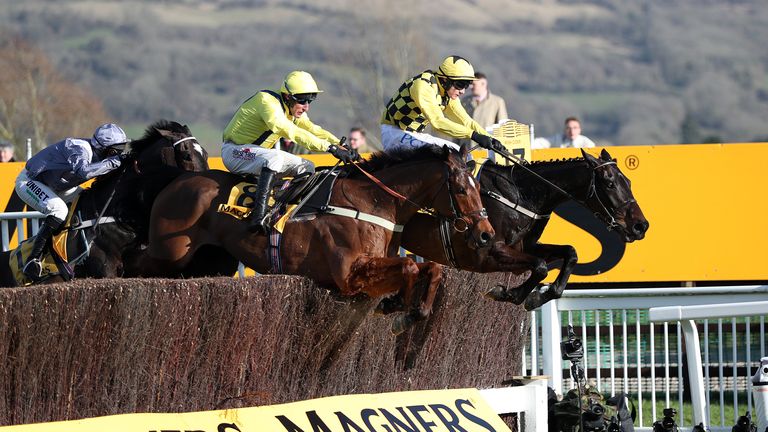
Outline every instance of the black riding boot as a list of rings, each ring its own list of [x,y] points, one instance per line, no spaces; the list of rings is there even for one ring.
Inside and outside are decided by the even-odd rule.
[[[25,276],[34,281],[40,280],[42,273],[42,266],[41,259],[46,246],[49,241],[55,232],[60,228],[64,221],[54,216],[48,215],[44,220],[35,237],[30,255],[27,262],[22,270]]]
[[[269,226],[269,222],[261,222],[264,218],[267,208],[267,204],[272,184],[276,174],[276,172],[264,167],[260,172],[255,201],[254,208],[250,217],[251,223],[249,227],[249,231],[265,234],[268,230]]]

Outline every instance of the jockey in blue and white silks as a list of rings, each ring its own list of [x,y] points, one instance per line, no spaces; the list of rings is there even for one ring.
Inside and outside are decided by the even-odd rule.
[[[16,179],[15,190],[18,195],[29,207],[42,213],[46,216],[35,238],[31,253],[23,269],[24,274],[34,281],[40,278],[42,270],[40,261],[45,247],[52,236],[61,226],[66,218],[68,211],[67,205],[81,190],[79,185],[91,179],[110,172],[120,167],[126,154],[122,154],[106,157],[107,150],[128,142],[125,132],[119,126],[110,123],[98,127],[91,138],[67,138],[43,149],[28,160],[25,166]]]

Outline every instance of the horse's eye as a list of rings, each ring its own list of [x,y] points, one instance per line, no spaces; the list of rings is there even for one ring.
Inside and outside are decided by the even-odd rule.
[[[615,183],[613,181],[609,181],[607,184],[607,188],[610,189],[614,189],[615,187]]]

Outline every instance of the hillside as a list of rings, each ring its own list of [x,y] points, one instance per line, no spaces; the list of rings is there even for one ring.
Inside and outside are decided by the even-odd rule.
[[[768,140],[764,114],[768,111],[768,52],[761,45],[768,37],[768,11],[756,0],[709,1],[525,0],[368,1],[334,0],[312,3],[290,0],[232,1],[51,1],[17,2],[3,0],[0,16],[4,36],[19,36],[43,48],[66,76],[85,87],[102,101],[110,114],[134,135],[160,116],[184,122],[215,152],[221,131],[240,102],[261,88],[277,86],[287,71],[300,68],[312,72],[325,92],[309,111],[313,120],[342,136],[352,125],[363,124],[376,136],[381,108],[402,80],[422,70],[434,67],[444,55],[461,54],[489,76],[492,91],[506,98],[510,116],[535,125],[538,136],[558,133],[566,115],[582,117],[585,133],[603,145],[618,145],[718,141],[734,142]]]

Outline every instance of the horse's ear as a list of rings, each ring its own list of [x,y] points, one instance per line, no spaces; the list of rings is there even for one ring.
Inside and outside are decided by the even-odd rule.
[[[168,138],[172,136],[173,134],[172,132],[167,130],[156,128],[155,127],[155,131],[159,133],[162,136]]]
[[[465,143],[462,143],[460,149],[460,153],[462,160],[466,160],[469,153],[469,145],[467,142],[463,142]]]
[[[611,161],[613,160],[611,156],[606,149],[602,149],[600,155],[602,160],[605,161]]]
[[[449,146],[445,145],[442,147],[443,158],[446,160],[448,160],[450,156],[450,150]]]
[[[582,155],[587,162],[594,166],[598,165],[599,163],[597,159],[588,153],[582,148],[581,151]]]

